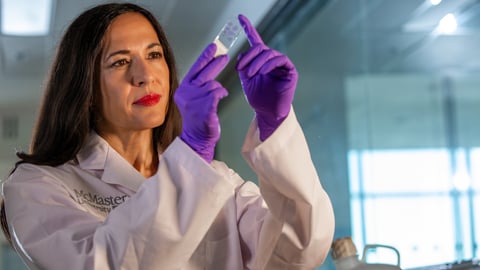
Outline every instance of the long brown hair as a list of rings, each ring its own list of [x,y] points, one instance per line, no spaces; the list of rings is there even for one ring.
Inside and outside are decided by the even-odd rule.
[[[153,145],[163,150],[181,133],[181,116],[173,100],[174,92],[178,86],[178,81],[175,61],[173,53],[163,29],[154,15],[147,10],[137,5],[130,3],[110,3],[96,6],[85,11],[72,22],[66,31],[60,43],[49,74],[40,110],[32,139],[30,153],[20,152],[16,154],[20,160],[15,164],[15,168],[22,163],[56,166],[73,159],[85,142],[90,132],[95,129],[95,115],[99,113],[98,109],[99,85],[99,70],[105,32],[117,16],[130,12],[136,12],[148,19],[155,30],[163,48],[164,54],[170,72],[170,89],[168,106],[165,120],[163,124],[153,129]],[[10,241],[3,200],[2,199],[0,213],[1,223],[5,236]]]

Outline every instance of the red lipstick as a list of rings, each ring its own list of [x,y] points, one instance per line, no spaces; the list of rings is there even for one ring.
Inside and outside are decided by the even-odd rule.
[[[160,99],[161,96],[157,94],[147,94],[134,102],[135,105],[148,106],[152,106],[158,103]]]

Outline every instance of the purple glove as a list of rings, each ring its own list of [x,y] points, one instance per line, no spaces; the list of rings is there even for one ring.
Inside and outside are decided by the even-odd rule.
[[[215,146],[220,137],[220,130],[219,119],[217,113],[217,107],[220,99],[228,95],[227,90],[218,82],[214,80],[228,62],[228,56],[224,55],[218,57],[214,57],[217,45],[213,44],[208,45],[186,75],[174,95],[174,99],[182,116],[182,131],[180,138],[209,163],[213,160]]]
[[[298,78],[298,74],[292,62],[284,55],[277,51],[271,49],[264,44],[262,39],[246,17],[240,14],[238,18],[246,34],[251,47],[247,52],[239,55],[236,67],[248,102],[255,111],[260,135],[260,140],[263,141],[269,137],[277,128],[287,116],[290,110],[294,95]]]

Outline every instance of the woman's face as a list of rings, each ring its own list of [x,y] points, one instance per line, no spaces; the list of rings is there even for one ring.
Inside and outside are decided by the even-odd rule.
[[[104,45],[101,62],[100,72],[101,110],[101,119],[97,124],[97,128],[100,132],[119,133],[150,129],[163,124],[168,104],[169,85],[169,69],[159,40],[153,27],[147,19],[138,13],[127,13],[119,16],[112,22],[104,37]]]

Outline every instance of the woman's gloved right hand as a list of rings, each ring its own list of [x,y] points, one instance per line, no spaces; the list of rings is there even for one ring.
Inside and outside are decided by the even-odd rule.
[[[214,153],[216,144],[220,137],[220,125],[217,113],[218,104],[221,99],[228,95],[227,91],[215,78],[223,69],[228,62],[228,55],[222,55],[214,58],[216,50],[216,45],[212,43],[205,48],[205,49],[190,69],[180,84],[174,95],[174,100],[177,105],[182,116],[182,130],[180,138],[209,163],[213,160]]]

